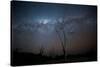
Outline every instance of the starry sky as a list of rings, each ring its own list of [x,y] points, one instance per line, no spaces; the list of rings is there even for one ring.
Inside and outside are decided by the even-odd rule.
[[[79,54],[94,50],[96,49],[96,45],[97,29],[97,7],[95,6],[83,5],[65,4],[50,3],[32,2],[31,2],[13,1],[11,3],[11,15],[12,33],[12,48],[13,50],[17,49],[21,52],[30,52],[36,54],[38,54],[40,51],[41,47],[44,48],[43,53],[43,55],[52,56],[58,55],[62,55],[63,54],[62,50],[62,46],[60,42],[61,42],[58,35],[57,36],[56,28],[59,29],[59,23],[62,24],[63,29],[65,32],[67,38],[66,42],[67,42],[65,47],[66,49],[66,53],[69,54]],[[61,31],[60,34],[63,40],[63,35]],[[64,21],[65,24],[63,24],[63,19]],[[69,43],[70,41],[70,45]]]

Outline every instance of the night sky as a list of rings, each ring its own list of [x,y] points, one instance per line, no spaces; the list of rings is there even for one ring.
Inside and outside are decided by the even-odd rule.
[[[56,31],[56,28],[59,29],[58,22],[59,20],[60,24],[63,24],[63,30],[65,31],[66,37],[67,38],[66,41],[67,42],[65,47],[66,49],[66,54],[78,54],[85,53],[91,51],[96,50],[97,25],[97,7],[95,6],[81,5],[63,4],[57,4],[51,3],[53,4],[48,3],[44,3],[30,2],[12,1],[11,8],[12,8],[11,12],[12,12],[11,18],[12,16],[11,22],[12,20],[12,50],[14,50],[18,49],[18,51],[23,52],[30,52],[36,54],[37,54],[40,52],[41,46],[44,50],[43,51],[43,55],[50,56],[62,55],[63,54],[62,47],[61,43]],[[61,31],[60,34],[63,40],[63,35]],[[63,23],[63,18],[65,23],[64,25]]]

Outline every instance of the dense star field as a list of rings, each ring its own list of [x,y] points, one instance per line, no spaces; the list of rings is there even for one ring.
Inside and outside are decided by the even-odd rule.
[[[94,52],[96,51],[97,43],[97,8],[96,6],[78,5],[66,4],[68,5],[62,4],[57,4],[51,3],[53,4],[47,3],[27,2],[23,2],[13,1],[11,5],[12,11],[11,9],[12,15],[11,14],[12,20],[11,22],[12,26],[12,51],[23,52],[35,54],[40,54],[42,50],[42,54],[40,55],[51,57],[61,56],[65,53],[66,57],[68,55],[79,55],[84,54],[90,52]]]

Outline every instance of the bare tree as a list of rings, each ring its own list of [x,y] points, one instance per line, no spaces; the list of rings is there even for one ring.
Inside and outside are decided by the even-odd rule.
[[[66,46],[67,44],[70,45],[71,44],[71,40],[69,39],[69,35],[71,35],[74,34],[74,31],[72,31],[73,30],[73,25],[75,26],[75,23],[77,27],[80,27],[81,28],[80,26],[86,25],[84,22],[86,22],[86,19],[88,19],[88,18],[86,18],[86,16],[82,16],[82,17],[72,17],[67,20],[66,19],[65,17],[62,17],[62,19],[60,19],[60,22],[59,19],[56,19],[56,26],[55,26],[55,29],[57,34],[60,40],[65,58],[66,59],[66,56],[67,54],[66,54]],[[73,24],[72,26],[70,26],[70,28],[68,32],[66,32],[68,29],[66,29],[66,26],[69,26],[70,24]],[[65,30],[66,29],[66,30]]]
[[[43,44],[40,48],[40,55],[42,55],[44,51],[44,49]]]
[[[55,28],[57,34],[59,38],[61,43],[64,56],[64,57],[66,61],[66,44],[69,42],[65,42],[69,40],[68,39],[66,33],[64,29],[66,24],[66,22],[63,17],[61,21],[57,20],[55,21],[57,22]],[[61,36],[61,34],[62,34],[62,35]]]

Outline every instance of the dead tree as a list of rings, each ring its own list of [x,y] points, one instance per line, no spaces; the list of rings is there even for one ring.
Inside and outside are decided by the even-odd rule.
[[[44,49],[43,44],[40,49],[40,55],[42,55],[44,51]]]
[[[66,23],[64,20],[64,18],[62,18],[62,21],[60,21],[56,20],[57,24],[56,22],[56,26],[55,29],[58,36],[60,40],[63,52],[65,60],[66,60],[66,46],[67,42],[66,42],[68,38],[67,38],[65,30],[64,30]],[[61,35],[62,32],[62,37]]]

